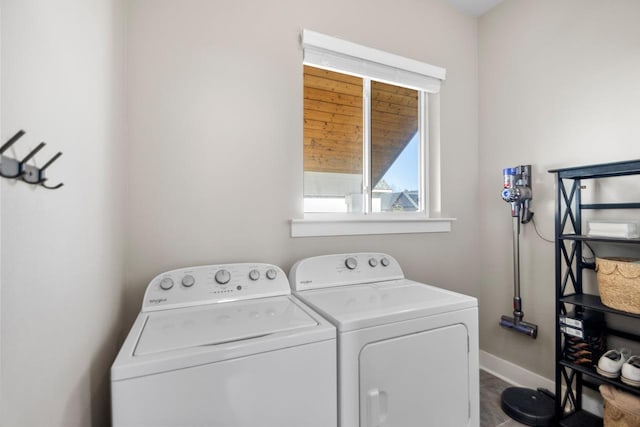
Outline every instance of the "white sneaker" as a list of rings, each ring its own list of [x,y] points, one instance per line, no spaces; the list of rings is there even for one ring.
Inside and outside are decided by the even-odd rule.
[[[608,378],[617,378],[620,374],[623,364],[630,358],[630,352],[628,349],[614,350],[616,349],[607,351],[599,360],[597,368],[596,369],[599,374]]]
[[[640,356],[634,355],[629,358],[623,365],[621,371],[621,381],[629,385],[636,387],[640,387]]]

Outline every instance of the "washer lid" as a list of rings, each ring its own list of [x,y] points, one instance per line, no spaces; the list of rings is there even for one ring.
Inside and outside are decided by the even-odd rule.
[[[300,298],[316,309],[336,325],[340,331],[346,331],[411,319],[468,308],[477,307],[477,300],[472,297],[438,288],[432,286],[404,279],[386,282],[365,284],[305,291],[296,294]]]
[[[221,304],[213,304],[189,308],[160,311],[149,313],[134,352],[134,356],[142,356],[175,350],[206,346],[212,346],[266,336],[274,333],[294,330],[318,325],[318,323],[287,297],[283,296]]]

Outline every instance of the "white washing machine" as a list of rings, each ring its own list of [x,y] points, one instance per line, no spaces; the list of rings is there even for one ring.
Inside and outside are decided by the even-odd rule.
[[[338,329],[338,350],[339,427],[425,427],[477,427],[479,423],[478,321],[477,302],[475,298],[405,279],[401,267],[393,257],[377,252],[320,256],[301,260],[292,267],[289,278],[296,295],[333,323]]]
[[[186,268],[167,272],[154,278],[147,287],[142,308],[111,369],[113,427],[199,427],[324,427],[337,425],[336,354],[336,330],[332,325],[292,295],[288,280],[280,268],[268,264],[229,264]]]

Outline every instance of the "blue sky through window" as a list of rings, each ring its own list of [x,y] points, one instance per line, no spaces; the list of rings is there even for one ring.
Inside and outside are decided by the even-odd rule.
[[[386,183],[390,185],[394,192],[400,192],[405,190],[414,191],[418,191],[419,150],[418,137],[418,133],[416,133],[382,178]]]

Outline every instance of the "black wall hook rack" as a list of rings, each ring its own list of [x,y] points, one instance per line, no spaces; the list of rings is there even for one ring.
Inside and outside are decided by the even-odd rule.
[[[40,168],[27,164],[46,144],[42,142],[35,148],[28,153],[22,160],[14,159],[3,154],[25,134],[25,130],[20,130],[0,147],[0,177],[11,179],[19,179],[27,183],[41,186],[48,189],[57,189],[63,186],[63,182],[53,186],[46,185],[45,170],[63,154],[59,152],[50,159],[44,166]]]

